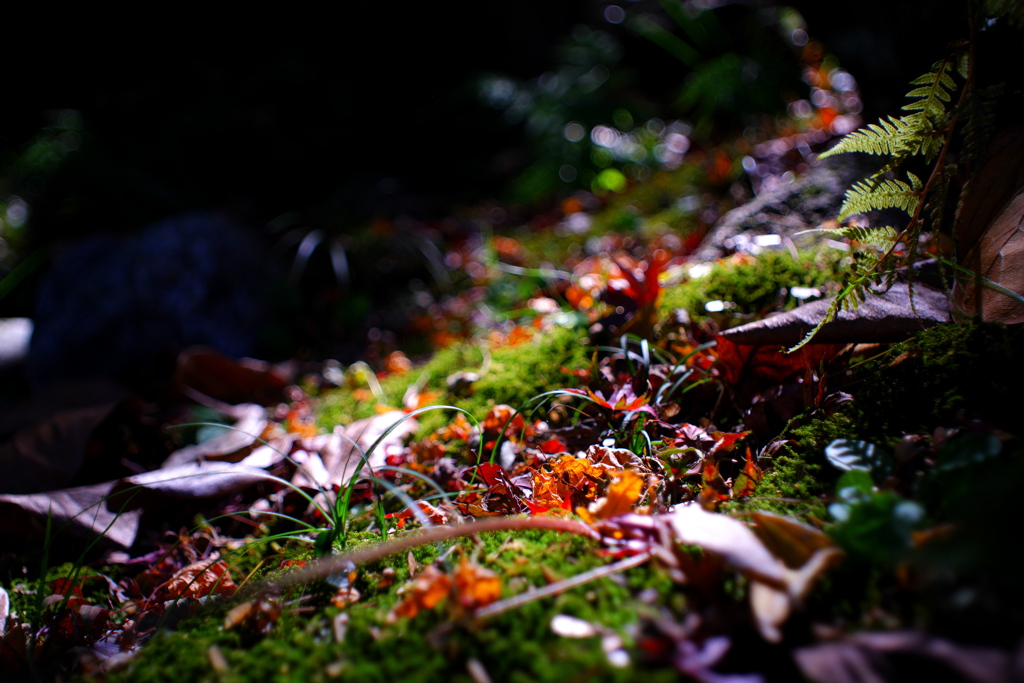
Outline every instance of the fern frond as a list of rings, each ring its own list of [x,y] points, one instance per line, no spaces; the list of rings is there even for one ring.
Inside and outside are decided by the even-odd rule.
[[[930,191],[924,209],[929,218],[928,222],[932,230],[937,230],[941,228],[945,215],[945,211],[948,200],[948,190],[957,170],[957,163],[948,163],[937,174]]]
[[[833,321],[842,310],[849,310],[858,308],[859,304],[866,298],[868,285],[872,282],[872,274],[858,273],[848,278],[839,294],[833,299],[821,320],[817,324],[797,345],[786,350],[788,354],[798,350],[811,341],[816,334],[827,324]]]
[[[895,208],[902,210],[911,215],[916,211],[922,187],[920,179],[912,173],[908,173],[911,184],[898,180],[885,180],[875,183],[869,180],[855,183],[847,192],[837,220],[842,221],[852,215],[880,209]]]
[[[921,128],[921,117],[917,115],[895,118],[881,119],[878,124],[871,124],[846,136],[835,146],[819,155],[819,159],[843,153],[858,152],[886,156],[904,156],[915,153],[920,148]]]
[[[884,251],[888,250],[899,240],[900,232],[891,226],[875,227],[853,226],[843,226],[836,228],[820,228],[801,232],[823,232],[838,236],[860,244]]]
[[[955,66],[955,58],[951,57],[939,61],[933,66],[931,71],[911,81],[911,85],[921,86],[909,91],[906,96],[914,100],[901,107],[906,111],[918,111],[941,127],[944,123],[947,111],[946,103],[951,102],[952,94],[957,88],[956,83],[950,74]]]

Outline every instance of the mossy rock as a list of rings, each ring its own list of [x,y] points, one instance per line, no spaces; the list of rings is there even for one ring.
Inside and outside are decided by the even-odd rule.
[[[751,261],[732,259],[723,259],[713,264],[709,273],[702,277],[690,279],[665,291],[660,307],[663,318],[667,317],[676,309],[686,310],[692,320],[701,321],[710,317],[704,306],[709,302],[718,300],[734,304],[727,314],[735,317],[734,323],[748,322],[753,317],[762,317],[771,311],[791,309],[802,302],[790,294],[791,287],[825,288],[830,283],[838,281],[841,277],[841,255],[830,248],[800,251],[796,260],[789,251],[764,252]]]

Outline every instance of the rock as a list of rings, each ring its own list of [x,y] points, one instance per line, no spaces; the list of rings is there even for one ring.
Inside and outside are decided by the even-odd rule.
[[[187,214],[156,223],[131,236],[94,235],[72,244],[56,257],[42,280],[36,306],[28,363],[28,380],[37,388],[63,379],[113,377],[139,389],[169,379],[177,353],[188,346],[203,344],[235,357],[254,354],[261,331],[268,320],[267,292],[272,270],[258,232],[241,227],[225,214],[209,212]]]

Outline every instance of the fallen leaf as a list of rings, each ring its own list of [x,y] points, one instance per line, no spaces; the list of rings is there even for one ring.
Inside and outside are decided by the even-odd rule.
[[[589,508],[579,508],[577,512],[587,523],[591,524],[597,520],[609,518],[632,511],[633,507],[642,497],[644,493],[644,478],[634,470],[624,470],[617,475],[609,485],[606,496],[591,504]]]
[[[269,406],[281,400],[283,390],[291,380],[290,374],[284,369],[259,360],[251,359],[234,360],[209,347],[192,346],[179,353],[174,379],[176,384],[187,396],[192,391],[228,404],[249,403],[258,403],[264,406]]]
[[[157,589],[157,599],[168,600],[179,598],[199,598],[214,594],[219,595],[232,593],[237,587],[232,580],[226,562],[220,560],[213,562],[207,560],[189,565],[181,569],[168,581]]]
[[[134,545],[142,510],[121,510],[117,507],[110,509],[105,502],[118,482],[106,482],[99,484],[41,493],[20,495],[0,494],[0,528],[7,533],[38,542],[45,536],[47,516],[51,517],[53,529],[66,531],[78,537],[91,540],[103,537],[103,542],[125,550]]]
[[[224,427],[219,434],[200,443],[182,448],[168,456],[161,467],[166,468],[188,465],[206,460],[215,461],[237,462],[248,456],[259,443],[259,439],[269,424],[264,407],[256,404],[245,404],[231,407],[231,413],[236,422],[232,425]]]
[[[1024,271],[1021,260],[1024,256],[1024,128],[1016,125],[997,133],[990,145],[959,211],[955,232],[960,265],[1020,295],[1024,295]],[[984,287],[976,287],[970,275],[957,274],[951,298],[952,309],[958,319],[970,318],[979,313],[986,320],[1010,324],[1024,322],[1024,306],[1003,294]]]
[[[452,588],[452,580],[444,573],[434,565],[429,565],[408,585],[402,601],[392,609],[387,618],[388,623],[393,623],[400,618],[413,618],[422,611],[432,609],[449,596]]]
[[[922,282],[914,282],[912,307],[909,286],[904,282],[897,282],[884,294],[870,295],[855,309],[842,310],[834,320],[820,329],[809,346],[843,345],[853,343],[880,343],[901,341],[926,328],[949,322],[949,300],[947,294]],[[831,299],[824,299],[800,306],[791,311],[770,316],[762,320],[735,327],[721,333],[720,338],[741,346],[791,347],[800,342],[820,321],[831,303]],[[790,356],[796,356],[809,347],[805,347]]]
[[[125,478],[115,483],[109,492],[110,500],[106,503],[110,509],[126,511],[174,503],[183,500],[196,500],[217,498],[237,493],[267,479],[267,475],[263,470],[226,462],[206,462],[157,470]]]
[[[405,438],[415,433],[420,424],[401,410],[391,410],[382,414],[356,421],[345,427],[337,426],[331,434],[318,436],[306,443],[307,449],[318,451],[330,475],[329,484],[334,485],[346,485],[353,475],[365,467],[362,456],[366,455],[366,463],[372,470],[385,464],[388,451],[392,448],[401,447]],[[384,437],[373,452],[367,452],[380,437]]]
[[[958,680],[967,683],[993,683],[1018,679],[1020,654],[984,646],[960,644],[946,639],[912,631],[853,634],[839,641],[798,648],[793,658],[805,677],[815,683],[860,683],[889,680]]]
[[[455,591],[459,605],[466,610],[474,610],[497,601],[501,596],[501,581],[497,574],[468,560],[463,558],[454,573],[454,583]]]
[[[722,381],[728,385],[736,385],[743,377],[750,377],[767,384],[779,384],[794,376],[799,375],[832,359],[844,348],[845,344],[833,344],[821,343],[809,344],[790,354],[785,353],[782,345],[777,345],[773,342],[760,345],[737,343],[736,337],[723,334],[716,337],[717,345],[718,361],[715,366]]]
[[[0,432],[7,438],[0,446],[0,471],[5,472],[0,489],[6,493],[31,493],[61,488],[70,483],[79,472],[85,459],[86,448],[94,431],[128,394],[126,390],[100,383],[82,383],[67,385],[54,390],[54,395],[35,398],[26,406],[4,414]]]
[[[733,483],[732,490],[732,496],[737,498],[751,495],[755,492],[756,488],[762,477],[762,473],[756,464],[752,453],[748,450],[744,467]]]
[[[835,544],[830,537],[819,530],[788,517],[764,512],[753,512],[749,514],[753,522],[753,530],[760,540],[765,544],[775,557],[779,558],[789,569],[798,569],[810,561],[814,554],[818,551],[835,548]]]

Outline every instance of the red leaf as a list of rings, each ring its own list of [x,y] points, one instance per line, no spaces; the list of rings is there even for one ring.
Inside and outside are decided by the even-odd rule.
[[[752,346],[736,344],[726,337],[720,335],[715,338],[717,342],[718,362],[716,366],[720,377],[724,383],[734,385],[744,377],[751,377],[768,384],[779,384],[792,377],[819,366],[823,362],[834,358],[845,345],[839,344],[808,344],[792,354],[786,354],[781,346]]]

